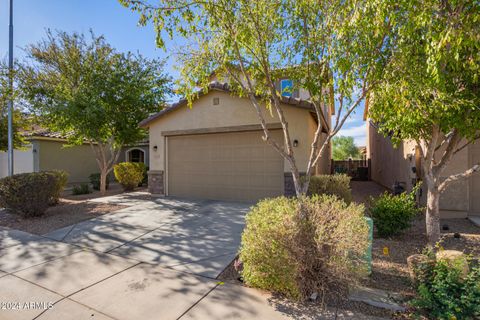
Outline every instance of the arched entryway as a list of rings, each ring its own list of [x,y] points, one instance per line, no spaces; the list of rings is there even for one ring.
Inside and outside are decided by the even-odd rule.
[[[145,163],[145,154],[144,150],[137,148],[133,148],[126,151],[126,160],[129,162],[136,162]]]

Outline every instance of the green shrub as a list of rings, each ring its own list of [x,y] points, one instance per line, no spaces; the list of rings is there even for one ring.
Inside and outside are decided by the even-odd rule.
[[[125,162],[114,165],[114,171],[115,177],[119,183],[123,186],[124,190],[129,191],[133,190],[136,187],[142,182],[144,176],[145,166],[143,163]]]
[[[350,177],[345,174],[335,174],[333,175],[320,175],[312,176],[310,182],[308,191],[308,195],[319,195],[321,194],[334,195],[342,199],[348,203],[350,203],[352,199],[351,191],[350,186]]]
[[[367,267],[364,259],[368,244],[368,226],[363,214],[364,206],[355,204],[347,204],[333,196],[321,195],[301,199],[281,197],[263,200],[253,207],[246,217],[246,226],[242,236],[240,259],[243,264],[242,276],[247,285],[280,293],[295,299],[303,299],[315,292],[320,294],[330,287],[344,287],[366,273]]]
[[[92,192],[88,184],[84,183],[85,184],[76,185],[73,187],[72,192],[73,195],[79,195],[88,194]]]
[[[62,192],[67,184],[68,180],[68,174],[66,171],[60,170],[52,170],[54,171],[49,171],[48,173],[53,175],[56,181],[55,187],[55,191],[50,202],[50,204],[57,204],[59,201],[60,196]]]
[[[100,190],[100,173],[94,173],[89,176],[90,183],[92,184],[92,188],[95,190]],[[106,182],[106,188],[108,191],[110,180],[110,175],[107,175]]]
[[[378,235],[382,237],[389,237],[400,233],[411,225],[413,218],[422,210],[416,206],[415,195],[420,185],[418,185],[409,193],[403,193],[399,195],[393,195],[386,192],[377,198],[370,197],[370,205],[369,212],[377,229]]]
[[[0,179],[0,207],[4,207],[10,209],[14,212],[24,217],[42,216],[54,198],[58,196],[59,183],[56,175],[49,172],[38,172],[36,173],[23,173]]]
[[[139,186],[143,186],[141,185],[147,186],[148,184],[148,172],[149,168],[150,167],[146,166],[144,168],[143,178],[142,181]]]
[[[462,274],[464,259],[458,259],[457,261],[449,262],[440,260],[435,263],[429,273],[429,276],[422,280],[417,289],[417,297],[412,304],[428,314],[430,319],[480,319],[480,267],[473,267],[466,277]]]

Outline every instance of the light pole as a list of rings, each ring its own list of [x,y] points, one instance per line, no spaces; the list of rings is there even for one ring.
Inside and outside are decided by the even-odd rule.
[[[9,88],[8,113],[8,175],[12,176],[14,172],[13,157],[14,153],[13,152],[13,0],[10,0],[9,30]]]

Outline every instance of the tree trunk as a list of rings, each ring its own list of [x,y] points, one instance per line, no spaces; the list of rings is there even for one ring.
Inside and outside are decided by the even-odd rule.
[[[439,206],[440,192],[437,185],[434,182],[433,185],[428,185],[427,199],[426,222],[426,229],[428,241],[428,244],[433,247],[440,239],[440,219]]]
[[[100,178],[100,193],[103,195],[105,195],[106,191],[106,186],[107,174],[107,170],[103,169],[101,169]]]

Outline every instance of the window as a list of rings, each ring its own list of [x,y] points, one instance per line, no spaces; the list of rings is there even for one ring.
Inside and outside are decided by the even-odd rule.
[[[128,151],[128,161],[131,162],[139,162],[144,163],[144,151],[140,149],[135,149]]]
[[[287,97],[292,97],[293,91],[293,81],[289,79],[284,79],[280,81],[280,83],[281,95]]]

